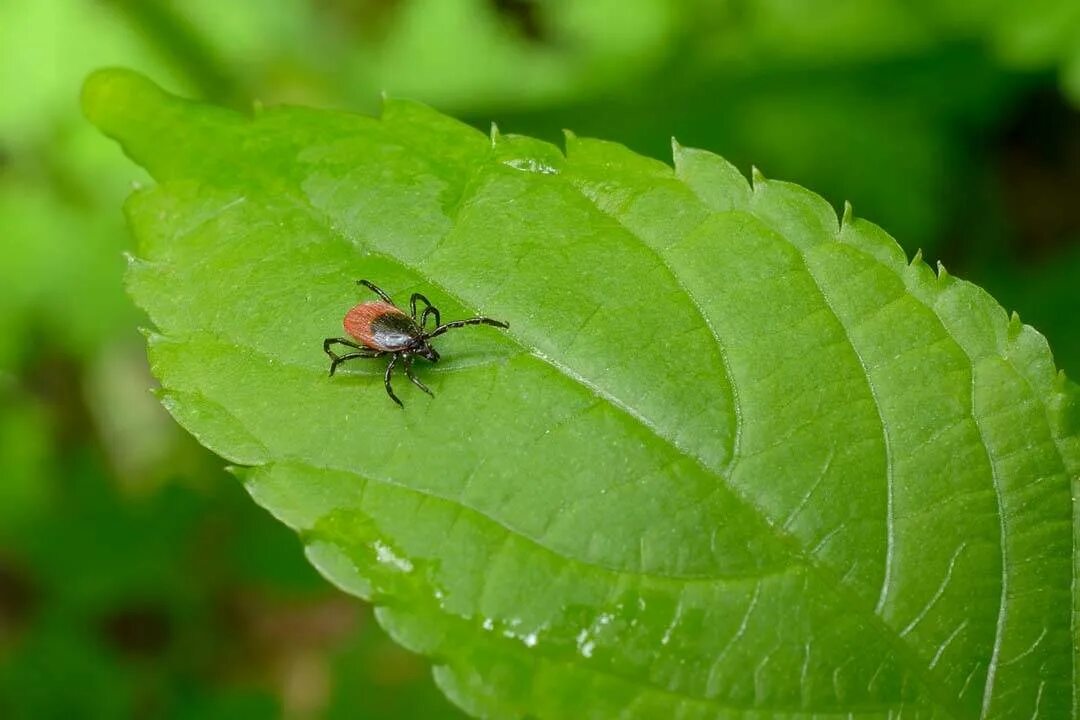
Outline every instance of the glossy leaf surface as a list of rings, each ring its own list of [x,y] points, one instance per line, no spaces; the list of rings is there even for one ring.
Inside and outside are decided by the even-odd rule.
[[[91,77],[83,99],[88,116],[154,176],[158,186],[136,193],[127,210],[139,244],[129,288],[156,325],[149,347],[166,406],[200,441],[233,463],[256,500],[304,535],[311,560],[339,586],[378,603],[380,620],[402,643],[433,658],[437,680],[450,697],[474,714],[501,717],[1062,717],[1074,711],[1072,484],[1080,469],[1075,390],[1055,370],[1043,337],[1012,319],[981,289],[906,258],[890,237],[800,187],[755,176],[752,184],[714,154],[675,146],[674,169],[611,144],[568,137],[567,152],[521,136],[488,137],[419,105],[389,101],[380,119],[297,108],[269,109],[253,119],[176,99],[131,72],[107,71]],[[511,329],[469,328],[439,338],[443,362],[418,368],[437,396],[431,400],[399,377],[402,412],[382,392],[382,361],[359,361],[329,379],[321,339],[340,335],[341,314],[362,297],[357,278],[371,278],[403,303],[414,290],[425,293],[449,319],[480,313],[509,321]]]

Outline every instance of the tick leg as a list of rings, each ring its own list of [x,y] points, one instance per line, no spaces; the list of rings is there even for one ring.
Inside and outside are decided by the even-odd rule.
[[[362,358],[364,359],[368,359],[380,357],[382,353],[366,352],[357,352],[353,353],[349,353],[342,356],[331,355],[332,361],[329,372],[330,376],[334,375],[337,366],[347,360]]]
[[[420,321],[420,326],[422,330],[426,324],[427,319],[429,315],[434,315],[436,328],[441,322],[439,310],[435,306],[430,306],[423,311]]]
[[[390,297],[382,290],[371,282],[365,279],[357,280],[357,284],[367,287],[378,295],[381,299],[394,306],[394,303]]]
[[[394,393],[391,386],[392,371],[399,356],[395,353],[391,358],[386,368],[384,379],[385,388],[391,399],[403,409],[403,404],[399,398]]]
[[[425,296],[419,293],[413,293],[410,299],[410,305],[413,320],[417,320],[417,311],[416,304],[418,300],[423,302],[426,306],[419,321],[422,330],[430,313],[435,316],[435,325],[437,326],[441,323],[439,310],[434,306],[430,302]]]
[[[478,325],[483,324],[503,328],[509,328],[508,323],[485,317],[476,317],[450,322],[439,326],[426,337],[432,338],[442,334],[451,329],[457,328],[470,325]]]
[[[337,344],[344,345],[351,348],[362,351],[367,348],[345,338],[326,338],[324,341],[324,352],[332,358],[336,357],[336,354],[330,349],[332,345]]]
[[[434,397],[433,392],[414,375],[412,367],[413,360],[413,356],[408,356],[404,362],[405,371],[409,379],[418,387],[430,396]]]
[[[349,359],[360,358],[378,357],[381,353],[369,349],[344,338],[326,338],[324,341],[324,351],[330,358],[332,362],[330,367],[329,374],[333,376],[338,365],[342,362]],[[339,355],[330,348],[336,344],[343,345],[357,351],[355,352],[350,352],[343,355]]]

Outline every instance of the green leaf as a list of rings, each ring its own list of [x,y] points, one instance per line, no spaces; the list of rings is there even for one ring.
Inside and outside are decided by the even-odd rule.
[[[473,714],[498,717],[1062,717],[1074,712],[1073,486],[1080,470],[1076,391],[1055,369],[1045,341],[975,286],[907,259],[889,236],[799,187],[755,176],[753,185],[711,153],[674,146],[675,170],[610,143],[567,137],[567,154],[530,138],[482,134],[421,106],[391,100],[379,119],[298,108],[269,109],[253,119],[173,98],[133,72],[105,71],[90,77],[83,96],[86,114],[156,178],[158,186],[134,194],[127,209],[141,255],[129,268],[130,290],[157,326],[148,343],[165,404],[189,432],[234,464],[255,499],[302,534],[311,560],[340,587],[376,602],[380,622],[404,645],[432,657],[438,682],[449,696]],[[472,327],[440,338],[441,363],[418,369],[434,400],[398,379],[404,412],[383,393],[381,363],[361,361],[330,379],[320,341],[339,334],[342,313],[363,298],[354,280],[371,278],[401,300],[421,290],[451,319],[480,312],[510,322],[509,331]]]

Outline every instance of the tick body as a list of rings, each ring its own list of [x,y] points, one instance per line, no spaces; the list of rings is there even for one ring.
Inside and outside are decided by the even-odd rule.
[[[379,296],[380,300],[360,303],[349,310],[343,320],[343,327],[349,338],[325,338],[324,350],[331,360],[330,375],[334,375],[336,367],[347,360],[390,356],[384,377],[385,389],[390,398],[402,408],[402,403],[392,390],[391,381],[394,368],[400,362],[411,382],[430,395],[434,394],[413,374],[412,363],[417,356],[436,363],[441,357],[430,344],[430,340],[454,328],[483,324],[507,329],[507,323],[485,317],[475,317],[441,324],[440,312],[421,293],[415,293],[410,297],[410,314],[398,308],[387,294],[368,280],[359,280],[358,284],[367,287]],[[336,345],[350,349],[339,355],[332,348]],[[417,316],[417,302],[424,304],[423,312]],[[426,330],[429,318],[433,319],[432,330]]]
[[[369,349],[385,352],[396,352],[405,350],[413,345],[422,332],[410,317],[393,305],[382,301],[360,303],[347,312],[343,322],[343,326],[347,334]]]

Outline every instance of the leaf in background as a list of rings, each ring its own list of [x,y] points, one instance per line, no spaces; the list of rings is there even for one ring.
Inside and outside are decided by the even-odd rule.
[[[400,649],[368,619],[370,610],[332,590],[306,563],[293,533],[260,510],[220,470],[134,497],[123,492],[92,456],[55,468],[33,467],[36,495],[30,498],[20,484],[31,452],[44,443],[29,432],[31,415],[15,393],[4,393],[0,414],[0,454],[5,460],[0,509],[0,625],[3,641],[0,656],[0,715],[6,719],[68,717],[133,717],[152,707],[156,717],[211,718],[349,717],[363,720],[456,717],[455,710],[433,686],[420,659]],[[22,440],[27,447],[9,447]]]
[[[0,484],[0,545],[8,545],[12,535],[20,529],[36,523],[43,507],[47,505],[49,493],[44,480],[50,465],[49,458],[54,449],[48,432],[48,416],[41,404],[16,388],[5,375],[0,374],[0,456],[2,460],[3,480]],[[4,559],[0,553],[0,565]]]
[[[675,40],[676,25],[683,17],[677,4],[653,0],[602,0],[589,3],[496,3],[485,0],[408,0],[387,12],[387,34],[380,43],[353,43],[345,63],[366,90],[360,100],[372,96],[371,88],[392,88],[395,93],[413,95],[420,93],[441,105],[457,107],[531,107],[588,94],[620,84],[654,66]],[[338,13],[354,4],[339,3]],[[617,12],[621,22],[610,22]]]
[[[190,25],[217,67],[239,79],[253,95],[266,102],[303,100],[341,103],[360,109],[373,107],[381,91],[422,97],[441,106],[474,111],[495,107],[536,108],[620,87],[659,66],[671,46],[679,46],[684,28],[694,22],[688,7],[665,0],[594,0],[590,2],[493,2],[489,0],[346,0],[278,0],[271,9],[259,3],[222,3],[211,0],[191,0],[167,9],[179,21]],[[120,8],[141,8],[138,3],[122,2]],[[129,12],[134,18],[145,17],[145,13]],[[147,28],[158,35],[163,26]],[[617,12],[621,22],[610,22]]]
[[[79,359],[94,356],[105,343],[129,332],[136,317],[118,286],[123,270],[124,234],[115,205],[142,174],[79,118],[76,104],[81,82],[92,68],[108,63],[136,64],[154,72],[167,72],[145,41],[103,4],[69,0],[9,0],[0,4],[0,84],[9,99],[0,105],[0,240],[3,244],[3,260],[0,264],[0,368],[11,370],[58,348]],[[169,74],[172,84],[184,87]]]
[[[505,717],[703,717],[757,711],[775,716],[1061,717],[1072,705],[1072,480],[1080,469],[1075,388],[1055,371],[1045,341],[974,286],[906,259],[893,240],[867,222],[837,215],[824,201],[800,187],[756,177],[752,186],[716,155],[675,147],[675,170],[614,145],[569,137],[568,152],[524,137],[487,137],[419,105],[390,101],[379,119],[296,108],[269,110],[254,119],[172,98],[133,72],[105,71],[88,80],[83,106],[160,184],[131,198],[128,209],[141,256],[129,270],[130,289],[159,329],[149,340],[166,407],[203,443],[234,463],[255,499],[303,534],[311,560],[342,588],[377,602],[379,620],[403,645],[433,657],[441,687],[474,714]],[[423,289],[448,318],[479,312],[510,321],[509,332],[472,328],[442,338],[444,361],[419,371],[437,395],[432,400],[399,381],[405,412],[386,399],[377,362],[328,379],[321,338],[336,335],[361,277],[374,279],[399,298]]]
[[[919,27],[922,32],[940,41],[956,43],[975,42],[981,47],[989,49],[1000,64],[1018,71],[1042,71],[1056,68],[1061,76],[1063,89],[1075,105],[1080,99],[1080,72],[1080,5],[1073,0],[1040,0],[1035,3],[1013,3],[1001,0],[983,0],[976,2],[969,0],[919,0],[913,3],[899,3],[895,27],[904,28],[901,18]],[[886,38],[897,33],[895,28],[881,34]],[[873,27],[866,25],[858,29],[873,34]],[[818,38],[825,38],[827,34],[819,33]]]
[[[913,3],[882,0],[873,3],[839,2],[823,6],[772,0],[750,0],[738,5],[690,1],[697,12],[686,14],[692,29],[688,39],[695,55],[708,64],[735,66],[739,61],[801,69],[845,62],[867,63],[883,59],[912,57],[928,51],[967,46],[977,48],[1000,66],[1018,71],[1039,71],[1059,68],[1064,89],[1075,103],[1080,97],[1080,5],[1073,0],[1041,0],[1036,3],[1013,3],[1000,0],[917,0]]]

